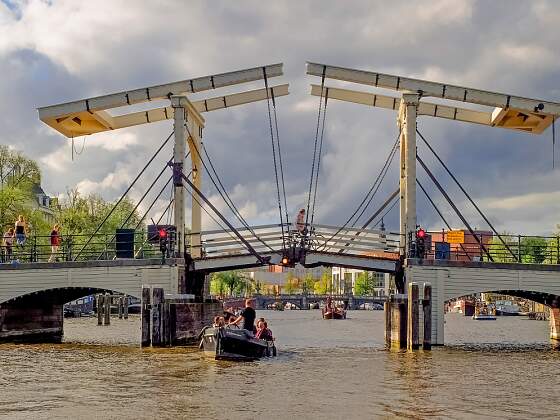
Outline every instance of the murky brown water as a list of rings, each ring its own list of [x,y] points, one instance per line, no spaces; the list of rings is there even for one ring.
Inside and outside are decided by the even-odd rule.
[[[139,350],[139,321],[137,317],[127,321],[115,319],[110,327],[98,327],[94,318],[68,319],[65,326],[66,343],[61,345],[0,345],[0,417],[9,419],[78,418],[122,419],[177,418],[219,419],[288,418],[351,419],[404,417],[409,418],[558,418],[560,407],[560,352],[552,350],[548,337],[548,323],[512,317],[499,319],[495,322],[477,322],[456,314],[446,314],[446,347],[416,354],[387,352],[383,347],[383,311],[355,311],[344,321],[322,321],[319,311],[258,312],[270,321],[281,355],[276,359],[244,364],[209,361],[196,349]]]

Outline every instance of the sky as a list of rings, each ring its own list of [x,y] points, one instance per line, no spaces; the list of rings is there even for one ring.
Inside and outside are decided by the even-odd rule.
[[[560,1],[470,0],[264,2],[260,1],[155,1],[0,0],[0,142],[40,162],[44,190],[55,197],[77,187],[83,194],[96,193],[109,200],[116,200],[173,128],[171,120],[74,139],[75,154],[72,160],[71,141],[38,120],[36,108],[124,90],[280,62],[284,62],[284,76],[270,80],[271,84],[290,83],[290,95],[276,101],[290,218],[306,203],[312,162],[319,98],[309,96],[309,84],[321,81],[304,73],[307,61],[388,73],[560,102]],[[428,117],[420,117],[418,127],[499,231],[522,234],[547,235],[555,232],[560,221],[560,153],[557,149],[554,170],[551,128],[540,136]],[[315,222],[341,225],[353,212],[377,176],[397,136],[396,112],[329,100],[327,110],[315,218]],[[279,218],[266,102],[207,113],[203,141],[223,183],[242,214],[252,224],[278,222]],[[474,228],[489,228],[419,141],[419,152]],[[396,159],[362,220],[368,218],[398,185]],[[430,230],[441,230],[443,223],[418,190],[418,223]],[[453,227],[462,228],[459,219],[419,167],[418,176]],[[173,152],[168,146],[131,193],[131,199],[138,199]],[[231,221],[235,220],[204,173],[204,191]],[[388,230],[398,231],[398,210],[397,206],[383,219]],[[170,191],[165,192],[150,216],[157,217],[169,200]],[[264,87],[262,81],[233,88],[225,92]],[[204,227],[213,227],[213,222],[204,216]],[[347,85],[351,89],[368,90],[365,86]],[[206,98],[223,92],[205,92]]]

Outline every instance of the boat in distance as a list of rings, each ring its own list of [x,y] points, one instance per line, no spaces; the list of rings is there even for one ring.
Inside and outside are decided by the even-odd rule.
[[[225,327],[205,327],[201,334],[201,342],[200,346],[203,350],[205,355],[216,360],[251,361],[257,360],[264,357],[271,357],[276,356],[277,352],[273,341],[269,341],[256,338],[249,332],[243,329],[237,329]]]
[[[487,314],[476,314],[472,316],[473,321],[474,320],[495,320],[497,319],[495,315]]]
[[[323,307],[322,312],[323,319],[346,319],[346,312],[344,309],[338,308],[324,308]]]

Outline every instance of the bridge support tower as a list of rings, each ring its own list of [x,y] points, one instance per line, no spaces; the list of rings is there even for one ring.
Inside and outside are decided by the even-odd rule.
[[[416,228],[416,133],[417,108],[419,103],[419,95],[416,93],[403,93],[400,105],[398,117],[398,122],[400,133],[400,236],[400,254],[406,256],[409,244],[408,243],[411,233],[415,232]]]

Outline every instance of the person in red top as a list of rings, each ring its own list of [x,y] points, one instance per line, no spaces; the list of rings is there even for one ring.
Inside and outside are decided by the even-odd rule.
[[[56,260],[61,242],[60,230],[60,226],[57,224],[55,224],[52,230],[50,235],[51,253],[50,257],[48,261],[50,262],[54,262]]]
[[[267,322],[262,318],[258,320],[257,327],[257,331],[255,335],[255,339],[256,338],[269,341],[273,340],[273,337],[272,332],[268,327]]]

